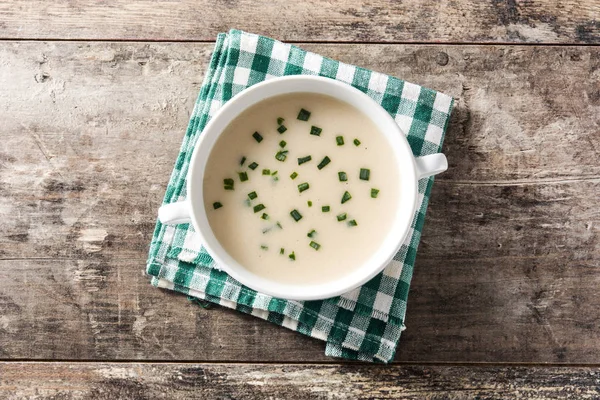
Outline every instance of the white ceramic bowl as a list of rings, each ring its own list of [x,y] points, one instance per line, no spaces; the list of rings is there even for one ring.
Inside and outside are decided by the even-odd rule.
[[[351,86],[332,79],[302,75],[272,79],[255,85],[235,96],[218,111],[207,125],[198,140],[192,156],[187,179],[187,200],[162,206],[159,211],[159,218],[164,224],[192,223],[207,250],[224,271],[243,284],[257,291],[281,298],[297,300],[312,300],[333,297],[349,291],[361,285],[382,271],[399,249],[409,230],[416,208],[418,179],[433,175],[447,170],[446,157],[440,153],[418,158],[414,157],[404,134],[387,112],[371,98]],[[391,229],[377,251],[370,256],[366,262],[338,280],[321,284],[303,285],[284,284],[253,274],[229,255],[217,240],[209,224],[203,199],[203,184],[205,168],[210,152],[220,135],[232,120],[249,107],[267,98],[295,92],[307,92],[328,95],[348,103],[369,117],[386,138],[394,151],[400,178],[400,199],[396,209]]]

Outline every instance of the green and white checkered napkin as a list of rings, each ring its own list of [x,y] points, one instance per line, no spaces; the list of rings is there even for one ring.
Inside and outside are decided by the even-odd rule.
[[[147,273],[152,276],[152,285],[170,289],[254,315],[306,335],[326,341],[326,355],[360,360],[389,362],[393,359],[404,323],[409,286],[433,178],[419,180],[419,206],[412,223],[412,228],[400,250],[384,271],[363,286],[341,296],[320,301],[292,301],[275,298],[249,289],[222,272],[202,246],[191,225],[166,226],[157,222],[149,254]],[[186,198],[186,175],[195,143],[210,118],[232,97],[253,84],[279,76],[300,74],[319,75],[345,82],[366,93],[386,109],[406,134],[414,154],[419,156],[440,152],[454,99],[444,94],[382,74],[336,61],[272,39],[232,29],[228,34],[219,34],[213,54],[164,198],[165,205]]]

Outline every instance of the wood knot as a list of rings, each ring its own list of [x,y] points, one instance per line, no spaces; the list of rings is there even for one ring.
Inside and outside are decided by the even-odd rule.
[[[436,63],[441,66],[445,66],[448,64],[449,60],[448,54],[444,52],[440,52],[436,55],[435,59]]]

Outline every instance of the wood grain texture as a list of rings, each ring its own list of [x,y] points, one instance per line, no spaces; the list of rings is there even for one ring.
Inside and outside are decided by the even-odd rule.
[[[210,53],[212,44],[156,43],[1,42],[0,47],[0,189],[0,337],[0,357],[38,359],[106,359],[294,361],[324,361],[323,344],[248,316],[218,308],[203,310],[182,298],[150,287],[142,273],[155,218]],[[600,211],[597,206],[600,183],[600,47],[350,45],[311,44],[301,47],[444,91],[458,99],[445,145],[451,169],[436,180],[417,262],[407,316],[407,328],[396,359],[408,361],[478,361],[598,363],[600,316],[597,288],[600,283]]]
[[[154,0],[97,2],[93,0],[15,0],[0,3],[0,38],[27,39],[136,40],[155,40],[212,41],[217,33],[237,28],[289,41],[382,42],[499,42],[528,43],[600,43],[600,4],[593,0],[542,1],[538,0],[528,1],[501,0],[487,1],[469,0],[424,2],[416,0],[394,1],[383,0],[341,1],[300,1],[274,0],[262,5],[251,0],[211,0],[158,1]]]
[[[378,399],[485,399],[512,398],[545,399],[597,399],[600,394],[600,368],[520,367],[464,367],[408,365],[402,366],[330,365],[238,364],[189,364],[185,365],[141,363],[0,363],[0,396],[6,399],[34,398],[39,399],[154,399],[158,398],[181,399],[197,398],[224,399],[322,399],[335,400],[363,398]]]

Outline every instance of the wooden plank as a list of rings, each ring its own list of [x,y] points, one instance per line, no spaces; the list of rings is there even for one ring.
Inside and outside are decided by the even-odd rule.
[[[165,396],[171,399],[206,398],[265,399],[347,399],[366,398],[389,399],[475,399],[479,398],[596,399],[600,394],[600,368],[481,366],[430,366],[412,365],[388,367],[364,365],[329,365],[241,364],[163,364],[141,363],[12,363],[0,363],[0,394],[7,399],[35,398],[40,399],[72,399],[161,398]]]
[[[416,0],[393,2],[384,0],[323,2],[274,0],[260,7],[253,0],[224,1],[216,2],[208,0],[162,1],[149,0],[135,1],[118,0],[107,2],[88,0],[55,1],[49,0],[15,0],[0,3],[0,38],[28,39],[130,40],[212,41],[217,33],[233,27],[290,41],[382,42],[455,42],[568,43],[598,43],[600,39],[600,4],[594,0],[550,2],[534,1],[492,1],[462,0],[451,2],[423,2]]]
[[[0,315],[0,356],[4,358],[296,361],[323,361],[323,344],[259,320],[221,309],[203,310],[182,298],[150,287],[142,272],[155,218],[212,46],[208,44],[77,43],[0,42],[0,156]],[[593,47],[355,45],[312,45],[302,46],[345,61],[390,73],[446,92],[459,98],[445,146],[452,168],[436,181],[417,263],[404,336],[397,359],[409,361],[481,361],[598,363],[599,298],[597,299],[600,215],[596,201],[600,183],[600,132],[598,128],[600,49]]]

